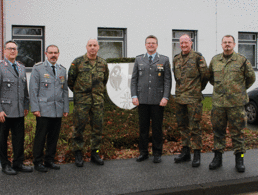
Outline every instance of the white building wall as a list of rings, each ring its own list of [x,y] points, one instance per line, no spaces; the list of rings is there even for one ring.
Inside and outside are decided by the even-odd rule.
[[[146,52],[144,43],[145,39],[148,35],[153,34],[158,37],[159,41],[158,52],[168,56],[172,63],[172,30],[180,29],[183,30],[198,30],[198,51],[202,53],[208,64],[213,56],[222,51],[221,44],[221,38],[226,34],[232,34],[236,39],[237,44],[238,31],[243,31],[258,32],[258,1],[250,0],[179,0],[118,0],[57,0],[53,1],[45,0],[5,0],[6,41],[12,38],[11,33],[12,25],[28,25],[45,26],[45,45],[54,44],[58,45],[60,49],[60,56],[58,61],[68,69],[73,59],[87,52],[85,48],[86,43],[89,38],[97,38],[97,27],[104,27],[127,28],[127,57],[133,57]],[[209,84],[203,93],[207,94],[212,94],[212,88]],[[175,88],[175,82],[173,81],[172,93],[174,94]],[[237,45],[235,50],[237,51]]]

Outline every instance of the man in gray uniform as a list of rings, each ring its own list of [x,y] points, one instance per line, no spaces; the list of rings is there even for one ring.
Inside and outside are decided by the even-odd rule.
[[[17,171],[26,172],[31,172],[34,170],[30,167],[23,166],[24,154],[24,116],[28,115],[29,103],[29,99],[27,87],[27,83],[25,67],[16,61],[16,57],[18,53],[18,48],[17,44],[13,41],[6,41],[4,51],[5,59],[0,62],[0,157],[2,168],[2,172],[9,175],[13,175],[17,174]],[[11,129],[13,150],[14,155],[13,160],[13,169],[7,155],[7,140],[9,132],[9,129]]]
[[[146,38],[145,45],[148,53],[140,55],[136,57],[132,76],[131,85],[131,93],[133,100],[132,100],[134,105],[138,106],[139,118],[140,134],[140,138],[139,145],[140,155],[136,161],[139,162],[143,161],[148,158],[148,142],[149,136],[150,118],[152,121],[152,147],[154,158],[153,162],[157,163],[161,162],[162,149],[163,145],[162,139],[163,139],[162,129],[164,106],[166,106],[170,95],[171,87],[171,70],[169,61],[168,57],[161,55],[156,52],[158,45],[158,40],[155,36],[151,35]]]
[[[46,172],[49,170],[47,168],[59,170],[61,166],[54,164],[54,159],[56,151],[56,148],[60,130],[62,116],[66,117],[69,111],[68,90],[66,79],[66,71],[65,67],[56,63],[58,59],[59,55],[59,48],[55,45],[49,45],[46,50],[45,54],[47,58],[45,62],[34,65],[31,75],[30,82],[30,88],[29,88],[31,103],[31,111],[36,117],[37,124],[33,150],[33,154],[34,158],[33,162],[36,170],[42,172]],[[44,159],[44,166],[43,163],[43,151],[45,143],[47,137],[46,152]]]

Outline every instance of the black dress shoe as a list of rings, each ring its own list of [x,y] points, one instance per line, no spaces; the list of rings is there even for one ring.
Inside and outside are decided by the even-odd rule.
[[[159,155],[155,156],[154,157],[153,162],[156,163],[160,163],[161,161],[161,156],[157,156]]]
[[[32,167],[28,167],[22,164],[17,165],[19,166],[13,166],[13,169],[18,172],[33,172],[33,168]]]
[[[40,163],[41,164],[38,164],[34,165],[34,169],[40,172],[48,172],[48,170],[44,165]]]
[[[44,166],[45,164],[45,167],[52,169],[59,170],[60,168],[60,166],[55,164],[54,162],[45,162]]]
[[[148,155],[141,155],[135,160],[138,162],[144,161],[145,160],[149,158]]]
[[[99,165],[104,165],[104,162],[100,157],[97,152],[97,150],[92,150],[91,155],[91,162],[92,162]]]
[[[15,175],[18,173],[13,169],[12,168],[8,163],[6,166],[5,164],[2,168],[2,172],[8,175]]]

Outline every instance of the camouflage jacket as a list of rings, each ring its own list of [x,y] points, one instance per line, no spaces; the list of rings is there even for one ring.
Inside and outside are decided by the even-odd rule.
[[[104,96],[105,88],[109,75],[109,71],[105,60],[97,56],[96,63],[92,66],[88,58],[86,54],[75,59],[74,60],[71,65],[68,72],[68,85],[71,90],[74,94],[74,103],[93,104],[99,104],[104,102]]]
[[[191,50],[184,60],[181,53],[176,55],[174,58],[173,63],[173,70],[176,82],[176,96],[175,100],[177,103],[184,104],[189,104],[194,103],[203,99],[203,96],[201,92],[206,86],[209,80],[209,70],[207,67],[206,61],[205,60],[201,53],[196,52],[192,50]]]
[[[231,107],[242,106],[246,104],[249,100],[246,91],[255,81],[255,74],[251,64],[249,60],[248,60],[243,56],[239,54],[234,52],[232,56],[227,60],[223,57],[223,53],[214,56],[210,63],[209,69],[211,75],[210,79],[210,83],[214,86],[213,91],[213,105],[219,107]]]

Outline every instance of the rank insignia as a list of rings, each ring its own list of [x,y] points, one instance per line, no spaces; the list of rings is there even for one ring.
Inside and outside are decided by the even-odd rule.
[[[59,78],[63,84],[64,81],[64,76],[59,76]]]
[[[44,74],[44,78],[49,78],[49,74]]]

